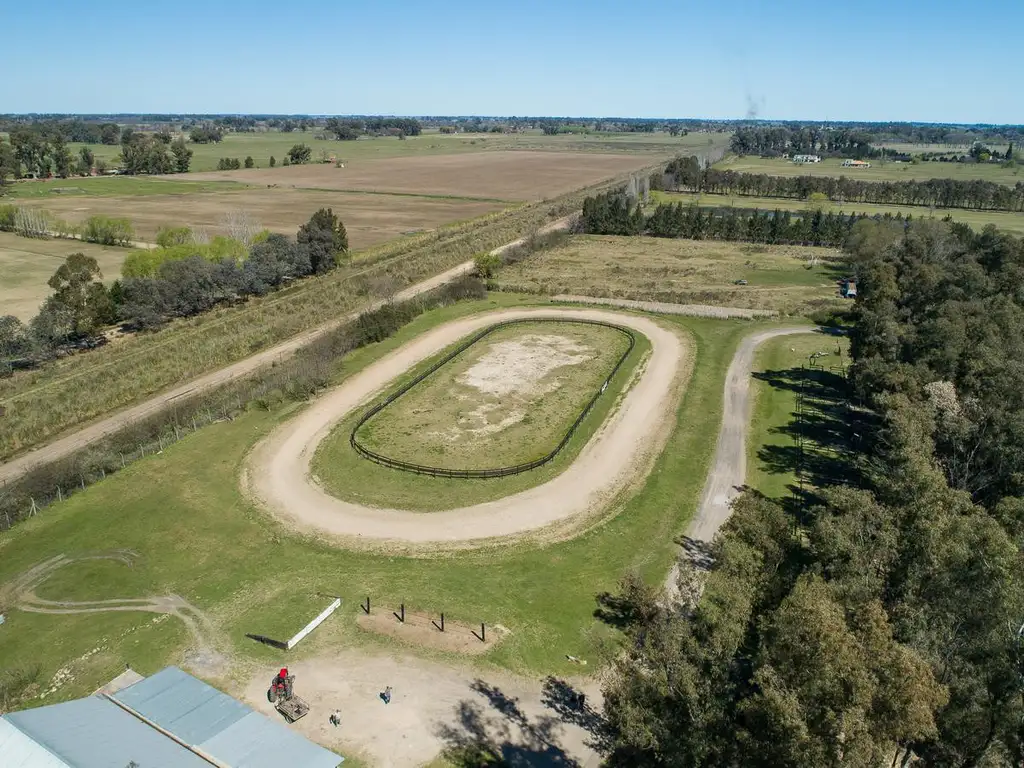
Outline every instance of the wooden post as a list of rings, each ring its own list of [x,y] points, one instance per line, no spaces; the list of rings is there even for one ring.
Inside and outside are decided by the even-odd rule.
[[[404,602],[400,606],[401,613],[393,612],[393,613],[400,622],[403,623],[405,622],[405,611]]]
[[[59,485],[57,488],[58,499],[59,501],[63,501],[62,491]]]
[[[123,469],[126,465],[126,464],[123,452],[121,452],[120,455],[122,467]]]
[[[364,611],[366,615],[370,615],[370,598],[371,597],[367,596],[365,606],[362,606]]]
[[[444,632],[445,623],[443,611],[440,616],[441,620],[441,632]]]
[[[481,626],[481,640],[482,642],[486,642],[485,627],[485,625],[482,621]]]

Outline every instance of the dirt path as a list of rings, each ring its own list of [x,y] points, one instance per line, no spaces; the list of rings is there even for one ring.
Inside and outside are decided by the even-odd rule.
[[[558,524],[568,527],[607,507],[612,498],[648,471],[665,438],[675,410],[681,374],[688,351],[683,338],[649,318],[593,309],[527,309],[492,312],[451,322],[421,336],[332,389],[255,447],[247,460],[243,488],[291,526],[343,538],[347,544],[454,545],[461,547],[483,544],[489,539],[520,535]],[[627,326],[645,335],[653,345],[644,370],[607,420],[567,470],[540,486],[491,502],[429,514],[367,507],[333,498],[309,477],[313,453],[338,422],[414,365],[478,329],[503,320],[535,317],[600,320]]]
[[[164,410],[176,399],[194,396],[246,376],[294,354],[298,350],[342,325],[356,320],[362,313],[379,308],[385,302],[381,300],[371,303],[362,309],[303,333],[287,341],[225,367],[202,376],[85,427],[53,442],[0,464],[0,484],[11,482],[35,468],[63,458],[124,428],[134,422]],[[434,289],[473,270],[474,262],[470,260],[429,279],[413,285],[395,294],[393,301],[403,301]],[[539,230],[544,233],[567,228],[570,220],[567,216]],[[525,237],[491,251],[497,255],[524,242]]]
[[[288,669],[296,674],[296,692],[311,704],[311,713],[291,726],[312,740],[380,768],[412,768],[426,764],[446,749],[483,748],[499,755],[510,765],[599,766],[598,750],[604,737],[599,681],[554,678],[530,679],[494,671],[481,672],[472,668],[413,657],[343,650],[328,657],[291,662]],[[239,693],[247,704],[271,717],[280,717],[268,702],[266,692],[272,672],[264,666]],[[378,695],[387,685],[393,687],[391,703],[385,704]],[[340,711],[341,725],[335,729],[327,720],[335,709]],[[576,706],[572,697],[579,691],[587,695],[582,709]]]
[[[622,299],[593,297],[574,295],[555,295],[551,300],[572,303],[603,305],[621,307],[654,313],[698,317],[707,317],[723,319],[738,318],[752,319],[762,317],[773,317],[778,315],[777,311],[711,305],[671,303]]]
[[[224,666],[224,659],[216,652],[213,638],[217,635],[212,623],[204,613],[182,597],[174,595],[87,601],[56,601],[39,598],[35,591],[58,570],[78,562],[93,560],[116,561],[130,568],[136,560],[136,554],[126,549],[111,552],[72,558],[61,554],[35,565],[4,588],[18,610],[35,613],[54,614],[77,614],[128,611],[167,614],[181,620],[192,637],[196,648],[185,658],[200,662],[202,672],[217,674]]]
[[[698,509],[687,530],[684,540],[688,555],[700,564],[707,551],[707,547],[731,513],[731,503],[739,493],[739,489],[746,481],[746,438],[752,418],[752,405],[750,397],[750,383],[755,353],[763,342],[782,336],[815,332],[812,328],[796,326],[776,328],[754,332],[741,341],[727,371],[724,389],[723,418],[717,442],[713,465],[709,473]],[[677,583],[679,570],[676,564],[666,579],[665,587],[668,599],[672,600],[678,597]]]

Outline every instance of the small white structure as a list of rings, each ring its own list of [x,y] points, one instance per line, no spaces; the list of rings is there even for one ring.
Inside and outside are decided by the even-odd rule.
[[[853,159],[845,159],[842,164],[843,167],[862,168],[870,168],[871,164],[865,161]]]
[[[805,154],[801,154],[792,156],[792,162],[797,164],[812,163],[821,163],[821,156]]]

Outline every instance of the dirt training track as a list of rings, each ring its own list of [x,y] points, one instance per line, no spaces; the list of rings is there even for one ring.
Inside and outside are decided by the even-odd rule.
[[[522,535],[555,525],[569,525],[605,508],[614,496],[647,471],[659,451],[673,421],[681,377],[689,350],[681,336],[648,318],[594,309],[527,309],[492,312],[449,323],[423,335],[359,373],[320,398],[291,421],[278,428],[252,451],[242,478],[245,490],[292,526],[369,544],[442,545],[474,546],[497,538]],[[329,496],[310,476],[310,465],[316,449],[335,425],[408,369],[474,331],[503,320],[545,317],[600,320],[628,327],[648,337],[652,350],[639,377],[569,468],[547,483],[495,501],[432,513],[366,507]]]

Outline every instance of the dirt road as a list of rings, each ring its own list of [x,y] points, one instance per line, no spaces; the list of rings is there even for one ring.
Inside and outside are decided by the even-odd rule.
[[[727,371],[724,389],[723,418],[717,442],[713,465],[709,473],[698,509],[687,530],[685,538],[690,557],[699,558],[730,514],[732,501],[739,493],[738,488],[746,482],[746,438],[752,415],[752,405],[750,397],[750,382],[755,352],[764,342],[782,336],[814,332],[813,328],[796,326],[758,331],[747,336],[741,341]],[[678,596],[678,566],[674,566],[667,578],[665,587],[668,598],[672,600]]]
[[[380,307],[384,301],[375,301],[360,310],[301,334],[266,350],[176,387],[141,403],[92,424],[44,446],[0,464],[0,483],[10,483],[35,468],[63,458],[124,428],[134,422],[164,410],[176,399],[191,397],[253,373],[293,354],[316,339],[346,323],[353,322],[363,313]],[[469,260],[434,277],[406,288],[394,296],[394,301],[403,301],[429,291],[471,271],[475,264]],[[540,232],[550,232],[567,228],[570,222],[568,216],[544,227]],[[522,238],[492,251],[497,254],[522,243],[527,238]]]
[[[323,396],[256,446],[246,463],[242,487],[284,521],[297,528],[343,538],[347,544],[438,545],[474,546],[499,537],[517,536],[557,525],[569,527],[601,510],[633,480],[646,474],[667,436],[676,407],[680,376],[689,351],[682,337],[649,318],[594,309],[522,309],[488,313],[451,322],[421,336],[367,368]],[[644,369],[620,403],[568,469],[547,483],[495,501],[428,514],[367,507],[333,498],[310,478],[310,463],[317,448],[338,422],[414,365],[478,329],[507,319],[549,317],[600,320],[629,327],[645,335],[653,346]]]

